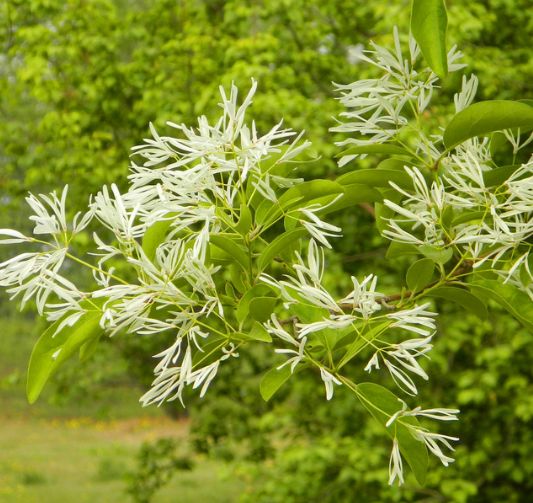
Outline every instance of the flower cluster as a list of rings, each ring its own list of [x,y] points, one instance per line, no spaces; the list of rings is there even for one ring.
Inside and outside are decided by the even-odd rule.
[[[315,335],[328,330],[340,332],[344,330],[353,331],[360,337],[361,343],[360,351],[370,347],[374,352],[364,370],[370,371],[374,368],[379,369],[379,360],[381,359],[399,388],[410,394],[416,394],[417,390],[409,372],[427,380],[428,376],[417,361],[418,357],[426,354],[433,347],[430,343],[436,329],[434,319],[437,314],[427,310],[429,304],[417,305],[410,309],[381,312],[387,297],[376,290],[377,276],[369,275],[360,282],[352,276],[354,288],[344,299],[335,299],[323,284],[324,260],[323,251],[315,241],[311,240],[308,247],[307,264],[299,254],[293,268],[297,274],[278,281],[265,273],[260,277],[263,281],[278,290],[284,302],[284,309],[291,312],[291,306],[307,305],[315,307],[321,315],[321,319],[307,322],[298,321],[293,324],[292,335],[288,329],[283,327],[275,314],[265,326],[270,334],[298,348],[277,351],[295,356],[290,359],[291,371],[300,363],[306,362],[305,343]],[[318,364],[326,389],[328,400],[333,394],[331,383],[342,384],[330,374],[328,368]],[[423,338],[407,339],[397,343],[390,342],[384,335],[390,336],[394,328],[402,333],[414,333]]]
[[[421,50],[412,36],[409,40],[407,58],[403,53],[398,30],[394,28],[394,52],[372,42],[372,49],[363,52],[358,58],[382,71],[382,76],[374,79],[359,80],[347,85],[336,85],[337,89],[341,94],[340,101],[347,110],[339,115],[348,120],[331,129],[332,131],[349,133],[355,135],[336,144],[340,146],[367,146],[386,142],[394,138],[401,129],[409,125],[413,111],[420,115],[428,106],[439,78],[428,68],[416,69]],[[448,66],[451,72],[465,67],[456,61],[463,56],[453,47],[448,54]],[[339,166],[343,166],[362,154],[347,154],[340,159]],[[420,142],[420,148],[425,148],[428,142]]]
[[[355,189],[364,188],[383,204],[378,218],[385,223],[384,236],[424,256],[427,249],[448,251],[455,264],[446,271],[445,262],[429,259],[431,270],[426,283],[390,295],[379,291],[376,274],[350,278],[353,288],[346,294],[327,284],[326,256],[343,229],[323,219],[328,212],[351,204],[349,190],[338,180],[305,181],[292,176],[290,165],[310,144],[280,122],[264,134],[245,117],[257,87],[255,80],[240,106],[235,85],[228,94],[221,88],[221,116],[213,122],[200,116],[197,128],[167,122],[176,135],[162,135],[150,124],[151,137],[135,148],[126,192],[111,184],[89,200],[89,210],[68,221],[66,207],[67,188],[60,194],[29,196],[27,201],[33,211],[34,235],[29,237],[11,229],[0,229],[0,244],[26,244],[36,248],[0,263],[0,284],[24,304],[33,299],[39,312],[55,323],[55,334],[79,328],[89,314],[100,332],[112,336],[121,332],[145,336],[160,335],[167,343],[157,355],[153,385],[141,398],[143,405],[183,399],[186,388],[198,389],[203,397],[222,364],[240,356],[251,341],[271,342],[280,360],[268,375],[287,378],[305,368],[316,370],[329,401],[339,385],[354,392],[366,408],[379,410],[380,420],[393,438],[388,481],[403,483],[403,435],[447,465],[454,460],[445,452],[457,438],[430,431],[417,422],[429,419],[446,422],[457,419],[458,409],[409,407],[404,401],[397,411],[396,395],[387,390],[378,391],[389,413],[364,392],[379,385],[352,382],[342,369],[357,362],[369,375],[383,370],[402,394],[417,396],[419,379],[429,379],[423,362],[431,350],[436,331],[436,315],[426,293],[456,281],[464,271],[488,266],[507,283],[533,296],[531,250],[533,199],[533,158],[518,166],[495,169],[488,140],[470,138],[451,150],[445,147],[442,131],[423,131],[420,116],[428,108],[439,79],[429,68],[418,68],[419,49],[412,38],[406,58],[395,30],[393,52],[376,45],[359,57],[382,71],[384,76],[339,87],[346,121],[333,130],[352,134],[338,145],[356,146],[338,162],[342,166],[384,144],[401,157],[391,159],[398,171],[354,172]],[[97,286],[93,291],[83,292],[61,273],[67,260],[90,268]],[[96,247],[91,260],[75,256],[72,249],[73,238],[92,224],[100,224],[93,236]],[[465,111],[476,97],[477,78],[463,78],[462,89],[454,98],[455,112]],[[522,155],[533,136],[525,138],[516,131],[504,131],[514,155]],[[458,70],[460,53],[452,49],[448,54],[449,70]],[[50,361],[57,359],[63,348],[57,348]],[[433,282],[435,268],[441,277]]]
[[[381,70],[383,76],[339,87],[342,104],[348,109],[340,115],[351,120],[331,130],[351,133],[350,137],[337,144],[363,146],[394,145],[412,158],[403,167],[410,180],[406,186],[390,181],[396,195],[386,197],[384,203],[392,215],[385,218],[388,225],[382,234],[390,240],[420,247],[427,246],[438,249],[448,249],[463,260],[481,269],[487,265],[506,282],[522,290],[533,299],[533,281],[531,262],[531,237],[533,233],[533,156],[521,164],[495,169],[489,138],[471,138],[450,150],[445,148],[441,129],[430,133],[421,127],[422,112],[429,106],[432,95],[438,84],[438,78],[429,68],[416,70],[416,61],[420,51],[412,38],[409,43],[408,57],[404,56],[397,31],[394,31],[395,51],[390,51],[375,44],[360,59]],[[473,75],[462,78],[462,88],[454,97],[455,112],[460,113],[472,104],[478,87],[478,79]],[[533,133],[518,130],[503,130],[503,136],[511,144],[513,159],[533,142]],[[464,67],[456,61],[462,55],[453,49],[448,54],[448,70],[455,71]],[[338,166],[344,165],[365,152],[360,149],[342,157]]]

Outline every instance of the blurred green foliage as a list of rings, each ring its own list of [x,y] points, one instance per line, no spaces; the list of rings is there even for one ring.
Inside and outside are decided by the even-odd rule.
[[[189,455],[179,454],[177,450],[179,442],[172,438],[161,438],[153,443],[144,443],[141,447],[137,456],[137,469],[127,474],[128,486],[127,491],[135,502],[142,503],[149,503],[158,489],[168,484],[178,470],[190,471],[193,467],[193,460]]]
[[[0,205],[0,227],[9,227],[20,218],[19,201],[26,190],[45,191],[70,183],[73,210],[80,208],[103,183],[126,182],[129,149],[146,135],[148,121],[163,129],[165,120],[193,124],[198,115],[215,113],[219,85],[237,84],[246,89],[252,76],[260,81],[253,109],[260,130],[283,117],[287,126],[305,130],[321,160],[301,167],[304,177],[326,176],[336,170],[334,136],[327,132],[339,110],[330,82],[347,83],[370,75],[371,70],[356,62],[356,55],[371,38],[385,44],[395,24],[406,31],[409,1],[317,0],[5,0],[0,7]],[[193,438],[197,449],[223,458],[234,457],[242,460],[242,475],[249,483],[246,501],[321,502],[354,501],[368,502],[409,501],[476,503],[498,501],[527,502],[533,489],[532,433],[531,336],[501,312],[485,323],[452,311],[441,317],[441,328],[430,363],[432,382],[421,403],[461,407],[461,421],[450,434],[461,436],[454,466],[431,470],[427,488],[417,488],[411,480],[401,489],[385,487],[387,450],[374,424],[340,391],[328,405],[307,377],[267,406],[259,400],[257,375],[273,358],[260,352],[222,371],[209,397],[192,406]],[[527,0],[449,0],[450,41],[459,45],[471,70],[480,78],[479,99],[515,99],[532,96],[533,62],[531,55],[533,13]],[[385,284],[395,282],[405,265],[384,262],[383,242],[375,234],[371,217],[363,212],[339,217],[345,235],[327,272],[341,284],[340,275],[380,272]],[[120,340],[118,344],[129,372],[142,382],[150,381],[153,342]],[[85,377],[71,391],[72,368],[59,375],[59,394],[83,395]],[[115,363],[98,356],[96,382],[115,375]],[[450,96],[458,84],[452,76],[443,86]],[[160,484],[164,482],[155,469],[150,476]]]

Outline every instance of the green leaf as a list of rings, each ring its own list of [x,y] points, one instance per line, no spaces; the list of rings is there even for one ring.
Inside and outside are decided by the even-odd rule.
[[[232,285],[240,294],[244,294],[248,290],[249,286],[245,284],[243,280],[245,279],[246,275],[243,275],[243,271],[240,265],[234,263],[230,263],[228,267],[228,271],[230,282],[231,280]]]
[[[453,256],[453,248],[441,248],[436,246],[428,245],[422,245],[417,248],[426,257],[430,259],[439,264],[444,264],[448,262]]]
[[[97,338],[101,335],[102,331],[99,325],[101,315],[100,311],[88,311],[72,326],[63,327],[57,334],[56,331],[62,320],[58,320],[43,333],[33,348],[29,364],[27,380],[27,396],[29,403],[34,403],[38,398],[48,380],[62,363],[75,353],[85,344],[92,339]]]
[[[444,132],[443,138],[445,146],[449,150],[470,138],[506,129],[518,127],[523,128],[533,128],[533,108],[527,104],[516,101],[502,100],[496,100],[492,101],[485,101],[471,105],[454,116],[446,128]]]
[[[282,213],[280,208],[278,204],[271,201],[261,196],[261,202],[259,203],[255,212],[255,220],[256,224],[261,226],[265,225],[268,218],[275,222],[275,218],[271,216],[271,214],[280,216]]]
[[[227,337],[222,337],[215,334],[211,334],[207,339],[200,342],[201,350],[193,350],[192,359],[192,363],[193,367],[210,365],[221,357],[221,350],[229,341]]]
[[[412,161],[392,157],[382,160],[375,169],[382,170],[386,170],[399,171],[406,174],[408,176],[405,170],[406,166],[410,167],[413,166]]]
[[[477,297],[465,289],[451,286],[442,286],[428,291],[427,296],[432,297],[440,298],[454,302],[467,309],[481,319],[486,319],[488,315],[486,305]]]
[[[370,203],[382,201],[383,197],[382,193],[378,190],[365,184],[356,183],[352,184],[344,185],[344,195],[332,204],[332,196],[327,196],[309,201],[308,204],[319,204],[325,206],[325,208],[317,211],[317,215],[322,217],[326,215],[352,207],[362,203]],[[293,219],[286,218],[286,229],[288,230],[296,225]],[[298,210],[291,210],[294,214]]]
[[[249,257],[244,247],[238,244],[232,239],[222,235],[211,234],[209,238],[210,243],[222,250],[242,268],[248,274],[249,261]]]
[[[260,322],[264,322],[270,319],[272,313],[277,301],[277,298],[269,297],[257,297],[250,300],[249,305],[249,313],[252,318]]]
[[[384,204],[379,202],[377,202],[374,207],[375,211],[375,224],[379,232],[382,234],[389,226],[388,219],[392,218],[395,214],[394,210],[393,210]]]
[[[453,206],[448,205],[444,207],[444,208],[441,215],[441,222],[444,229],[449,232],[451,229],[452,223],[454,219],[455,215],[455,211],[453,207]]]
[[[271,293],[272,291],[270,287],[264,284],[260,284],[254,286],[247,291],[240,300],[235,313],[238,322],[242,325],[247,319],[249,315],[250,302],[255,298],[260,297],[264,297]]]
[[[511,285],[502,283],[498,280],[480,279],[476,279],[470,283],[471,292],[477,297],[481,299],[491,299],[498,303],[527,328],[533,331],[533,304],[529,296]]]
[[[241,341],[257,341],[269,343],[272,342],[272,338],[262,324],[254,320],[251,330],[239,332],[235,332],[231,334],[231,339]]]
[[[294,206],[297,203],[301,203],[329,195],[342,193],[343,189],[341,185],[334,181],[321,179],[317,179],[298,184],[287,190],[279,199],[279,205],[284,209]]]
[[[379,335],[391,325],[392,321],[387,321],[379,324],[364,333],[364,337],[357,337],[351,344],[347,346],[345,353],[343,357],[340,361],[338,365],[338,369],[340,369],[345,365],[359,353],[364,347],[368,345],[371,340]]]
[[[290,378],[291,374],[290,366],[287,365],[279,369],[275,368],[268,371],[263,377],[260,383],[260,392],[262,397],[265,401],[269,401],[277,392],[286,381]]]
[[[344,195],[337,201],[321,211],[317,212],[318,215],[323,216],[329,214],[363,203],[371,203],[384,200],[382,194],[376,189],[364,184],[350,184],[344,186]]]
[[[454,226],[473,221],[480,221],[487,216],[487,211],[476,210],[474,211],[465,211],[459,214],[454,218],[452,222],[452,226]]]
[[[293,208],[305,206],[314,200],[326,196],[343,193],[343,187],[339,184],[330,180],[317,179],[300,183],[288,189],[268,211],[262,211],[261,204],[256,213],[256,221],[259,225],[268,226],[274,222],[287,211]]]
[[[155,258],[157,248],[165,239],[167,233],[172,223],[171,219],[158,221],[146,229],[145,233],[142,239],[142,248],[149,260],[153,261]]]
[[[409,155],[411,154],[402,147],[392,144],[384,143],[379,144],[365,145],[358,145],[349,147],[335,156],[336,157],[343,157],[353,155],[376,154],[399,155]]]
[[[298,228],[283,233],[276,237],[262,252],[258,259],[258,266],[261,272],[268,267],[272,262],[274,258],[289,247],[296,245],[299,239],[307,235],[305,228]]]
[[[412,424],[418,426],[419,424],[415,417],[404,417],[396,421],[388,428],[385,425],[392,415],[402,408],[402,402],[391,392],[382,386],[372,383],[362,383],[356,386],[359,399],[364,406],[379,423],[383,426],[390,437],[393,438],[396,436],[401,454],[405,459],[411,468],[419,484],[423,485],[425,481],[428,467],[428,453],[425,444],[415,438],[404,424]]]
[[[400,243],[393,240],[389,246],[384,257],[388,259],[393,259],[399,257],[409,255],[419,255],[420,252],[416,246],[411,244],[405,243]]]
[[[80,347],[79,354],[79,359],[82,363],[86,361],[95,353],[101,338],[103,332],[95,337],[90,339]]]
[[[429,284],[432,280],[435,268],[435,262],[429,258],[423,258],[413,263],[409,268],[406,275],[407,286],[413,291],[419,291]]]
[[[415,39],[419,45],[423,55],[431,69],[440,77],[443,78],[448,74],[446,40],[447,20],[447,16],[445,4],[443,0],[413,0],[411,14],[411,31]]]
[[[499,186],[503,184],[517,169],[521,167],[520,165],[507,165],[509,166],[504,166],[485,171],[483,173],[483,179],[486,187]]]
[[[337,182],[343,185],[356,184],[363,184],[372,187],[390,187],[389,182],[393,182],[400,187],[408,188],[412,188],[412,178],[404,171],[381,169],[363,169],[344,174],[337,179]]]
[[[272,342],[272,337],[267,331],[261,323],[255,321],[252,326],[251,330],[248,334],[249,338],[255,340],[265,342]]]
[[[247,204],[241,204],[240,209],[240,216],[239,221],[234,229],[242,235],[246,235],[250,231],[252,224],[252,213]]]

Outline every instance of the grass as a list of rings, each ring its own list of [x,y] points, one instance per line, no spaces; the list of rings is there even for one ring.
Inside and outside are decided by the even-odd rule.
[[[0,423],[0,502],[5,503],[77,502],[110,502],[128,501],[126,494],[125,474],[134,467],[135,455],[142,442],[164,436],[185,439],[187,434],[187,424],[163,418],[153,419],[109,421],[93,421],[86,419],[57,420],[29,419],[4,419]],[[230,477],[231,467],[198,458],[195,468],[190,472],[177,472],[170,484],[156,495],[154,502],[176,502],[178,494],[180,502],[214,501],[221,502],[235,501],[241,489],[240,484]]]
[[[98,390],[98,401],[91,397],[58,399],[50,389],[36,405],[27,405],[24,393],[26,365],[36,336],[32,319],[12,315],[1,320],[3,327],[0,340],[0,503],[42,503],[127,502],[132,500],[125,492],[126,484],[125,475],[134,468],[137,453],[142,443],[164,437],[171,437],[187,442],[188,422],[169,419],[159,408],[142,409],[137,402],[140,390],[128,384],[127,379],[118,379],[118,384]],[[232,474],[232,466],[197,457],[193,471],[177,472],[169,485],[159,491],[153,499],[154,503],[177,502],[236,502],[242,489],[241,483]]]

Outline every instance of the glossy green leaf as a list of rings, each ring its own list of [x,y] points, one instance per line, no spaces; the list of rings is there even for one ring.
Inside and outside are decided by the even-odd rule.
[[[79,358],[82,363],[86,361],[91,358],[91,357],[96,351],[100,342],[103,332],[101,334],[93,338],[91,338],[80,347],[79,352]]]
[[[260,322],[264,322],[270,319],[277,301],[277,298],[269,297],[256,297],[251,299],[249,303],[249,313],[252,318]]]
[[[414,245],[406,243],[401,243],[394,241],[389,245],[384,258],[391,259],[409,255],[410,256],[415,255],[419,255],[420,253],[417,247]]]
[[[372,339],[378,336],[391,325],[392,321],[385,321],[371,328],[368,331],[364,332],[364,337],[357,337],[351,344],[346,347],[345,353],[338,365],[338,369],[340,369],[344,366],[350,361],[366,346],[367,346]]]
[[[193,348],[192,360],[192,364],[194,368],[208,365],[220,359],[222,347],[226,345],[228,341],[228,337],[222,337],[216,334],[212,334],[205,340],[199,341],[201,347],[201,351]]]
[[[153,261],[155,257],[158,246],[163,242],[172,223],[171,219],[166,220],[161,220],[156,222],[146,229],[145,233],[142,239],[142,248],[149,260]]]
[[[483,179],[486,187],[501,186],[521,165],[507,165],[509,166],[504,166],[485,171],[483,173]]]
[[[275,216],[281,216],[282,212],[280,208],[278,203],[275,203],[261,196],[261,202],[257,206],[255,213],[255,220],[256,224],[262,226],[266,224],[268,218],[271,222],[275,220]]]
[[[358,397],[364,406],[371,414],[385,429],[388,435],[392,438],[396,436],[399,446],[400,451],[412,470],[419,484],[423,485],[425,481],[428,467],[428,453],[425,444],[414,437],[405,424],[419,425],[418,421],[412,417],[404,417],[399,421],[395,421],[392,426],[386,427],[387,422],[393,414],[400,410],[402,406],[401,401],[390,391],[382,386],[372,383],[362,383],[357,386]]]
[[[439,264],[444,264],[448,262],[453,256],[453,252],[452,248],[441,248],[436,246],[428,245],[422,245],[417,248],[426,257],[430,259]]]
[[[500,280],[480,279],[475,279],[470,285],[471,292],[481,299],[491,299],[499,304],[528,329],[533,331],[533,303],[527,294],[508,284],[503,284]]]
[[[297,203],[301,203],[329,195],[342,193],[343,189],[341,185],[336,182],[329,180],[317,179],[298,184],[287,190],[279,199],[279,204],[283,209],[287,209],[293,206]]]
[[[279,199],[277,203],[265,202],[260,204],[256,212],[256,224],[263,226],[268,226],[277,220],[288,210],[299,207],[303,207],[309,204],[314,200],[322,197],[342,193],[343,189],[341,185],[331,180],[326,180],[318,179],[300,183],[288,189]]]
[[[243,296],[240,301],[235,312],[236,317],[238,322],[242,325],[246,321],[249,316],[249,311],[250,303],[254,298],[268,296],[268,294],[272,292],[271,288],[265,284],[258,284],[249,289]]]
[[[260,383],[260,392],[262,397],[265,401],[269,401],[278,391],[285,382],[290,378],[291,374],[290,366],[287,365],[279,369],[274,368],[268,371],[263,377]]]
[[[390,181],[401,187],[412,188],[412,181],[408,174],[404,171],[383,169],[363,169],[350,172],[338,177],[337,182],[343,185],[356,184],[360,184],[367,185],[371,187],[390,187]]]
[[[249,262],[249,258],[245,248],[232,239],[223,235],[211,234],[209,238],[211,244],[222,250],[242,268],[248,274]]]
[[[89,311],[81,316],[79,320],[71,326],[63,327],[57,334],[56,331],[60,324],[60,320],[51,325],[40,337],[34,347],[30,359],[27,380],[27,396],[29,403],[34,403],[39,396],[48,380],[62,363],[76,352],[91,339],[99,337],[102,332],[99,323],[101,315],[100,311]]]
[[[447,20],[447,16],[445,4],[443,0],[413,0],[411,14],[411,31],[420,48],[425,59],[430,67],[439,77],[444,78],[448,74],[446,40]]]
[[[280,253],[290,247],[295,245],[299,239],[307,235],[307,231],[303,228],[298,228],[283,233],[276,237],[262,252],[258,259],[258,266],[261,271],[267,268]]]
[[[235,332],[231,334],[231,340],[244,341],[248,342],[251,341],[257,341],[269,343],[272,342],[272,338],[262,324],[256,321],[254,321],[253,325],[249,330],[240,332]]]
[[[404,148],[393,144],[383,143],[382,144],[362,145],[358,145],[349,147],[337,155],[335,156],[342,158],[338,166],[343,166],[352,161],[356,156],[372,154],[401,155],[411,155]]]
[[[375,213],[375,223],[376,227],[381,234],[387,229],[389,225],[388,223],[388,219],[392,218],[395,214],[394,210],[393,210],[384,204],[379,202],[377,202],[374,207]]]
[[[423,258],[413,263],[409,268],[406,275],[406,280],[408,288],[413,291],[419,291],[429,284],[432,280],[435,268],[435,262],[429,258]]]
[[[446,128],[443,137],[444,143],[448,150],[465,141],[471,138],[506,129],[518,127],[523,128],[533,128],[533,107],[523,102],[504,100],[495,100],[493,101],[485,101],[471,105],[454,116]]]
[[[246,284],[244,280],[246,276],[243,274],[243,270],[241,266],[235,263],[229,263],[228,268],[229,277],[233,287],[241,294],[243,294],[247,291],[249,286]]]
[[[234,229],[242,235],[246,235],[250,231],[252,224],[252,214],[247,204],[241,204],[240,209],[240,219]]]
[[[253,323],[251,330],[247,333],[250,339],[259,341],[264,342],[272,342],[272,337],[267,331],[262,324],[257,321]]]
[[[475,210],[473,211],[464,211],[460,213],[454,218],[452,222],[452,226],[454,226],[469,222],[475,221],[479,221],[487,216],[487,211]]]
[[[349,147],[336,156],[337,157],[348,155],[375,154],[400,155],[410,155],[409,152],[400,146],[388,143],[381,143],[379,144],[361,145],[357,145]]]
[[[440,298],[454,302],[467,309],[481,319],[485,319],[488,315],[486,305],[477,297],[465,289],[451,286],[443,286],[431,290],[426,294],[430,297]]]
[[[335,202],[323,210],[316,213],[321,216],[324,216],[363,203],[372,203],[382,201],[383,197],[380,191],[367,185],[361,184],[350,184],[344,186],[344,195]]]
[[[392,157],[382,160],[375,169],[384,170],[399,171],[406,174],[405,169],[406,166],[410,167],[414,164],[408,160]]]

